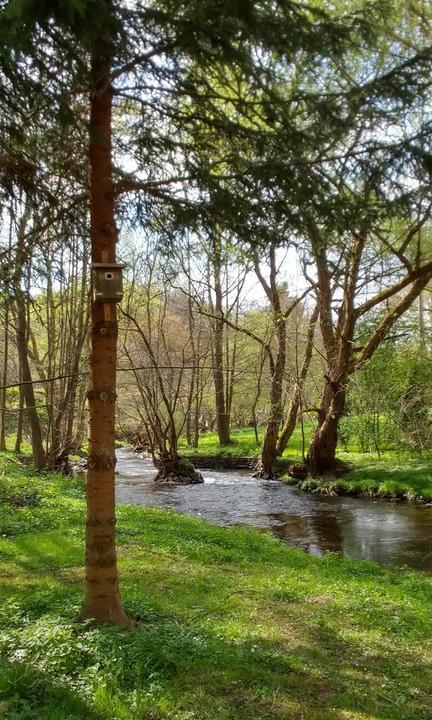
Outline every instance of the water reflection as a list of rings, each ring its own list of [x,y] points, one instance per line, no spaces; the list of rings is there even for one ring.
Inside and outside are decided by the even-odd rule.
[[[369,559],[384,565],[409,566],[432,574],[432,508],[382,500],[378,501],[355,498],[329,497],[306,494],[278,482],[264,481],[252,478],[246,471],[222,471],[204,470],[205,485],[177,486],[166,486],[153,483],[155,472],[150,461],[135,455],[129,450],[120,448],[117,452],[117,502],[146,506],[170,508],[199,517],[219,525],[249,525],[268,530],[286,542],[317,556],[329,551],[339,551],[351,557]]]
[[[285,513],[272,513],[268,516],[272,522],[271,526],[273,534],[289,544],[293,544],[306,550],[311,554],[319,556],[326,552],[343,550],[343,536],[337,514],[333,512],[328,512],[321,514],[313,514],[309,516],[295,516]]]

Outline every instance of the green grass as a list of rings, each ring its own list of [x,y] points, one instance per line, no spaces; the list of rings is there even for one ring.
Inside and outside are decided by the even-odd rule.
[[[353,469],[339,478],[325,478],[321,479],[309,478],[297,484],[299,488],[306,491],[328,494],[351,495],[358,495],[370,497],[388,497],[420,502],[432,500],[432,453],[424,452],[415,456],[411,454],[392,451],[379,456],[373,453],[343,452],[338,453],[338,457],[343,461],[351,465]],[[292,484],[292,479],[285,475],[284,480]]]
[[[31,443],[29,437],[23,435],[21,443],[21,453],[27,455],[31,453]],[[6,447],[9,451],[13,451],[15,447],[16,439],[17,436],[16,433],[8,433],[6,436]]]
[[[83,528],[84,507],[82,483],[46,473],[39,474],[15,458],[3,454],[1,461],[4,473],[0,486],[2,503],[0,553],[0,717],[9,720],[401,720],[429,720],[432,716],[432,649],[429,639],[432,633],[432,579],[413,572],[390,572],[369,563],[350,561],[333,554],[317,559],[254,530],[218,528],[172,512],[122,506],[118,513],[119,561],[124,602],[129,614],[141,616],[139,627],[128,633],[109,627],[85,629],[74,623],[82,600]]]
[[[339,452],[340,459],[353,465],[353,470],[337,480],[329,482],[320,482],[320,490],[341,494],[359,494],[374,497],[396,497],[411,500],[432,500],[432,453],[427,452],[414,456],[410,454],[394,451],[385,453],[380,457],[373,453]]]
[[[252,427],[234,428],[231,431],[232,444],[224,446],[219,446],[218,436],[216,432],[208,432],[200,434],[198,448],[193,448],[187,445],[185,438],[182,438],[179,444],[180,452],[200,455],[204,456],[213,455],[234,456],[255,457],[259,456],[261,442],[264,437],[265,427],[258,427],[259,444],[256,443],[254,431]],[[302,437],[301,428],[298,426],[295,430],[290,442],[289,446],[284,454],[284,457],[297,460],[301,454],[302,442]],[[305,425],[305,435],[306,449],[311,436],[312,428],[310,425]]]
[[[180,439],[179,448],[180,452],[184,454],[194,454],[204,456],[212,455],[235,456],[246,456],[251,457],[258,456],[259,452],[260,444],[263,438],[263,428],[259,428],[259,438],[260,442],[257,444],[255,438],[253,428],[236,428],[231,430],[232,445],[219,446],[218,436],[216,432],[207,432],[200,434],[198,449],[188,446],[185,438]]]

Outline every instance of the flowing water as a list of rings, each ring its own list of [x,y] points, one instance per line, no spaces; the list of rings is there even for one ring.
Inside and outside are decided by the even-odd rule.
[[[407,566],[432,574],[432,507],[418,505],[395,501],[323,496],[304,493],[280,482],[254,479],[248,471],[233,470],[227,471],[203,470],[204,485],[166,485],[154,483],[155,470],[150,460],[141,458],[128,449],[117,449],[117,502],[146,507],[170,508],[180,512],[196,516],[218,525],[248,525],[272,532],[276,536],[289,544],[303,549],[314,555],[321,555],[328,551],[338,551],[350,557],[372,560],[384,565]]]

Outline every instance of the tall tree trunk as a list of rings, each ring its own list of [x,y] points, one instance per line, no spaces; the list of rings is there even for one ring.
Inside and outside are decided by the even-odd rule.
[[[321,332],[326,354],[327,366],[324,376],[325,380],[320,409],[318,415],[318,425],[310,444],[307,459],[308,468],[312,475],[321,475],[335,468],[339,423],[345,409],[348,378],[351,370],[352,346],[356,321],[354,304],[359,267],[366,240],[366,227],[359,233],[354,234],[347,261],[347,267],[343,291],[343,301],[339,307],[337,325],[333,325],[331,300],[332,294],[328,261],[325,246],[315,233],[312,238],[317,267],[318,285],[318,302]]]
[[[355,369],[359,369],[369,359],[394,324],[412,304],[430,280],[431,272],[426,265],[427,270],[416,279],[407,293],[392,307],[369,337],[356,357],[354,362],[352,358],[352,344],[356,319],[353,302],[358,263],[361,249],[359,236],[353,246],[351,263],[353,270],[348,274],[345,290],[345,298],[340,310],[337,331],[338,342],[335,353],[329,354],[323,394],[318,420],[318,425],[309,447],[308,464],[311,474],[320,475],[332,470],[336,464],[336,453],[339,423],[345,409],[347,385],[350,375]]]
[[[292,436],[296,426],[297,422],[298,411],[300,403],[300,395],[301,391],[297,382],[296,384],[291,399],[285,421],[276,445],[276,450],[277,456],[282,456],[286,448],[288,443]]]
[[[79,357],[77,357],[71,369],[71,377],[69,377],[66,392],[59,402],[54,418],[52,432],[52,441],[48,457],[48,462],[49,466],[62,472],[66,473],[70,473],[69,458],[70,448],[68,444],[68,431],[64,427],[67,420],[66,414],[70,406],[74,407],[75,403],[76,390],[78,383],[78,377]]]
[[[257,405],[261,395],[261,389],[262,377],[266,356],[263,348],[261,348],[260,361],[257,380],[256,391],[252,405],[251,412],[251,416],[254,432],[256,442],[257,446],[259,443],[258,426],[256,412]]]
[[[215,392],[216,422],[219,441],[220,445],[229,445],[231,441],[228,416],[226,412],[225,399],[225,389],[223,363],[223,321],[216,320],[214,330],[214,347],[213,351],[214,361],[214,367],[213,372]]]
[[[315,476],[319,476],[331,471],[336,466],[336,453],[338,441],[338,437],[339,423],[345,409],[346,399],[346,382],[347,378],[345,378],[337,383],[330,380],[326,380],[326,386],[323,395],[319,416],[319,424],[314,434],[309,446],[308,457],[308,465],[310,473]]]
[[[26,407],[26,413],[30,428],[33,460],[36,467],[40,469],[45,467],[46,461],[46,457],[43,442],[41,426],[37,411],[34,389],[28,355],[28,335],[26,306],[22,293],[18,292],[16,299],[16,341],[20,367],[21,389]]]
[[[24,394],[21,385],[19,388],[19,406],[18,413],[17,430],[14,450],[16,453],[20,453],[21,449],[23,430],[24,403]],[[22,379],[21,370],[20,372],[20,382]]]
[[[225,401],[224,356],[223,336],[224,332],[223,311],[223,297],[221,279],[221,250],[219,238],[215,234],[214,239],[214,251],[212,261],[214,277],[215,300],[214,313],[217,318],[214,322],[213,337],[214,342],[213,353],[213,373],[215,392],[216,421],[220,445],[227,445],[231,443],[229,421]]]
[[[291,399],[285,423],[282,429],[277,442],[276,451],[278,456],[282,455],[294,431],[296,425],[301,396],[306,378],[309,371],[312,355],[315,329],[319,313],[319,307],[317,303],[310,319],[303,361],[299,372]]]
[[[269,248],[270,272],[270,279],[268,284],[261,272],[257,257],[255,261],[255,271],[268,298],[272,307],[273,325],[276,337],[276,358],[270,357],[271,382],[270,395],[271,408],[261,451],[260,460],[257,471],[260,476],[272,478],[274,474],[274,465],[277,455],[276,450],[279,430],[283,417],[282,397],[283,393],[283,380],[286,362],[287,317],[290,311],[283,313],[277,280],[276,251],[274,245]]]
[[[199,431],[200,429],[199,424],[200,414],[203,396],[203,387],[200,388],[199,382],[200,384],[201,375],[198,368],[196,375],[196,394],[194,414],[194,418],[193,431],[194,429],[192,445],[194,448],[198,448],[199,444]]]
[[[8,370],[9,323],[9,304],[7,304],[5,314],[4,346],[3,359],[2,386],[3,385],[0,397],[0,451],[6,451],[6,401],[7,397],[6,393],[6,389]]]
[[[123,609],[120,598],[115,541],[115,415],[117,338],[118,330],[116,305],[112,303],[93,302],[91,310],[91,339],[89,409],[89,452],[87,482],[86,564],[85,602],[81,612],[81,619],[92,619],[96,621],[129,626],[130,622]],[[93,263],[114,263],[116,259],[116,243],[117,237],[112,176],[111,134],[112,130],[112,91],[110,75],[113,47],[108,27],[107,34],[92,52],[92,89],[90,103],[90,199],[92,258]],[[107,0],[107,6],[111,9],[111,3]]]
[[[195,388],[195,375],[197,371],[198,360],[195,344],[195,325],[193,313],[192,300],[190,258],[190,250],[188,247],[188,281],[189,285],[188,290],[188,318],[190,341],[191,347],[192,367],[189,388],[186,417],[186,435],[188,447],[192,445],[192,410]]]
[[[6,449],[6,406],[7,396],[6,387],[8,375],[9,347],[9,333],[10,311],[10,290],[7,286],[7,295],[5,312],[3,364],[2,381],[3,388],[0,397],[0,403],[1,407],[0,412],[0,450],[5,451]],[[12,255],[11,251],[12,247],[13,219],[13,213],[11,208],[10,216],[8,254],[8,260],[10,264],[12,260]]]
[[[283,415],[282,402],[283,380],[286,358],[286,323],[285,319],[279,311],[276,321],[277,345],[277,352],[276,361],[272,370],[270,397],[271,405],[270,416],[268,420],[260,457],[259,472],[261,476],[272,478],[274,474],[274,465],[277,455],[277,443],[279,430]]]

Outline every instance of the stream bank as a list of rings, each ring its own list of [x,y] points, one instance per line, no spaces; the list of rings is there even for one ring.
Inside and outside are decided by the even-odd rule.
[[[154,483],[156,471],[150,460],[136,455],[130,450],[117,449],[117,462],[116,494],[118,503],[175,510],[225,527],[238,525],[254,527],[271,533],[288,544],[302,549],[313,555],[323,555],[330,551],[341,553],[351,558],[372,560],[380,564],[399,567],[406,566],[432,574],[432,508],[411,503],[402,503],[384,499],[377,500],[302,492],[296,488],[278,481],[261,480],[253,477],[251,471],[238,469],[224,470],[202,468],[204,484],[184,486]]]
[[[356,454],[357,463],[350,460],[351,470],[338,477],[329,476],[320,478],[295,479],[288,474],[288,468],[295,463],[293,458],[278,458],[277,465],[280,481],[303,492],[332,496],[340,496],[379,499],[399,500],[422,504],[432,503],[432,464],[430,468],[428,458],[424,464],[420,458],[418,464],[411,458],[406,459],[403,467],[395,459],[395,468],[391,468],[390,463],[383,469],[379,460],[375,462],[367,461]],[[193,463],[195,467],[203,469],[225,470],[238,469],[254,471],[259,457],[230,454],[192,454],[186,453],[181,456]],[[343,459],[351,458],[346,452]]]

